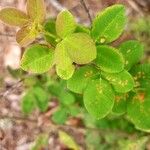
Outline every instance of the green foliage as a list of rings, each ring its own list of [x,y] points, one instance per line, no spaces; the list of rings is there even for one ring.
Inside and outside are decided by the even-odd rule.
[[[98,79],[100,80],[91,81],[88,83],[87,88],[86,88],[83,96],[84,100],[84,103],[86,108],[90,114],[99,119],[105,117],[111,110],[114,104],[114,100],[115,98],[114,93],[111,87],[108,82],[102,79]]]
[[[124,6],[119,4],[107,8],[103,11],[99,13],[95,19],[94,18],[91,34],[92,36],[97,42],[102,43],[109,43],[115,40],[120,36],[124,29],[126,23],[125,10]]]
[[[130,70],[133,65],[137,64],[140,60],[143,55],[143,45],[137,41],[131,40],[129,41],[127,41],[121,44],[119,48],[119,51],[123,54],[125,61],[125,69]]]
[[[150,64],[140,64],[142,65],[138,65],[134,67],[131,71],[132,76],[134,77],[136,89],[144,91],[148,91],[150,87]]]
[[[83,66],[85,67],[81,67],[77,69],[72,77],[73,78],[70,78],[67,82],[67,88],[72,91],[76,93],[78,93],[82,94],[86,87],[90,79],[96,75],[97,73],[97,69],[96,69],[91,66]]]
[[[149,132],[150,130],[150,116],[149,118],[150,110],[150,93],[148,92],[144,93],[146,92],[140,92],[138,93],[133,95],[132,99],[129,102],[127,106],[127,114],[129,118],[135,125],[137,129],[141,129],[141,130]]]
[[[143,47],[139,42],[134,40],[126,41],[116,48],[111,43],[121,35],[124,29],[126,24],[125,7],[120,4],[114,5],[107,8],[103,11],[99,13],[93,22],[92,27],[86,27],[76,23],[73,15],[67,10],[60,12],[56,19],[50,19],[45,22],[45,14],[46,16],[44,0],[27,0],[27,14],[14,8],[5,8],[0,11],[0,19],[5,23],[22,28],[17,32],[16,39],[20,46],[27,47],[26,50],[21,60],[21,68],[25,71],[35,73],[39,75],[34,81],[33,77],[26,79],[24,71],[21,76],[24,80],[25,88],[30,88],[25,94],[22,101],[22,111],[26,114],[30,114],[35,108],[39,108],[41,112],[47,111],[51,97],[55,97],[59,101],[58,108],[54,114],[52,114],[53,123],[64,124],[69,116],[75,117],[80,112],[83,104],[91,116],[97,119],[103,118],[112,114],[120,115],[124,114],[134,123],[137,128],[149,132],[150,130],[149,107],[150,71],[150,64],[144,64],[138,65],[143,54]],[[97,126],[109,126],[107,120],[96,120]],[[32,44],[39,35],[43,39],[44,36],[46,42],[39,42],[45,44]],[[50,74],[41,75],[41,74],[49,71],[51,69]],[[76,95],[67,90],[77,93],[81,95]],[[105,140],[109,141],[110,137],[106,137]],[[59,76],[62,80],[58,79],[57,75]],[[55,68],[51,67],[55,64]],[[81,99],[83,94],[83,102]],[[65,139],[63,143],[67,143]],[[16,75],[10,70],[12,74]],[[67,137],[66,140],[71,139]]]
[[[119,93],[124,93],[128,92],[132,90],[134,86],[134,81],[132,77],[128,72],[124,70],[125,71],[123,71],[119,73],[110,73],[112,74],[108,73],[104,73],[104,71],[102,74],[104,77],[105,78],[111,83],[115,91]]]
[[[46,72],[52,67],[53,63],[53,50],[48,48],[48,47],[37,44],[33,45],[27,49],[22,58],[21,63],[21,67],[23,70],[35,73],[42,73]]]
[[[22,110],[24,114],[30,114],[34,109],[36,105],[35,101],[36,102],[33,92],[34,91],[28,91],[24,97],[23,96],[22,103]]]
[[[75,98],[73,94],[69,92],[65,91],[62,91],[59,96],[60,98],[60,102],[65,105],[70,105],[74,103],[75,102]]]
[[[120,94],[117,93],[115,96],[115,100],[114,107],[113,106],[112,112],[118,115],[122,115],[122,114],[126,113],[127,105],[127,99],[126,101],[127,97],[126,94],[122,94],[118,93]]]
[[[73,62],[77,63],[78,64],[85,64],[89,63],[96,58],[96,48],[95,44],[89,35],[84,33],[76,33],[72,34],[73,35],[67,37],[64,41],[65,47],[69,54],[69,55]]]
[[[49,101],[49,94],[40,86],[37,85],[31,88],[31,89],[27,91],[23,98],[22,103],[22,112],[26,115],[31,114],[29,113],[33,112],[34,109],[38,107],[41,112],[45,112],[47,110]]]
[[[122,54],[118,52],[118,50],[112,47],[108,46],[97,46],[97,57],[95,61],[96,65],[102,70],[109,73],[114,73],[121,72],[124,68],[124,60]]]
[[[56,24],[54,19],[50,19],[45,23],[44,27],[45,31],[54,35],[56,35],[56,26],[55,28]],[[53,46],[56,46],[57,44],[55,37],[49,36],[51,35],[46,34],[45,37],[46,41]]]
[[[69,56],[68,52],[66,51],[65,46],[63,42],[62,42],[58,44],[55,50],[55,57],[56,69],[58,76],[59,76],[63,79],[68,79],[73,75],[75,68],[72,63],[73,63]]]
[[[48,107],[49,99],[47,92],[41,87],[37,86],[35,86],[34,89],[33,93],[34,91],[34,95],[36,99],[36,104],[40,110],[41,112],[45,112],[46,111]]]
[[[60,12],[57,17],[56,22],[56,29],[58,36],[62,38],[62,39],[70,35],[74,32],[76,28],[76,24],[75,20],[73,16],[69,11],[65,10],[61,12]]]
[[[66,109],[61,107],[62,108],[60,108],[53,114],[52,119],[55,123],[60,124],[64,124],[66,121],[68,117],[67,110]]]

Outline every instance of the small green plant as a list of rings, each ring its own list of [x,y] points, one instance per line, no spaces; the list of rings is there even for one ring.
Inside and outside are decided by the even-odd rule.
[[[33,73],[40,74],[47,72],[55,66],[57,75],[62,79],[67,81],[67,88],[71,91],[83,95],[83,99],[85,107],[90,114],[97,119],[102,119],[111,113],[119,115],[125,114],[129,120],[135,124],[136,128],[149,132],[150,130],[150,91],[149,93],[150,85],[150,64],[139,64],[141,58],[143,54],[143,45],[134,40],[126,41],[114,48],[111,43],[119,38],[125,28],[127,19],[125,13],[125,8],[123,5],[119,4],[109,7],[99,13],[93,21],[92,26],[88,28],[77,23],[76,22],[72,14],[67,10],[60,12],[55,20],[51,20],[45,21],[46,12],[44,2],[43,0],[27,0],[27,14],[14,8],[5,8],[0,11],[0,19],[4,22],[11,25],[18,26],[21,28],[17,33],[16,38],[17,42],[22,46],[27,47],[20,64],[21,68],[25,71]],[[36,104],[30,101],[25,96],[24,101],[28,101],[27,111],[26,108],[22,108],[28,113],[32,108],[31,107],[39,106],[42,111],[46,111],[47,95],[42,87],[36,86],[28,96],[32,99],[39,97],[38,102],[36,98]],[[73,97],[67,90],[68,93],[60,92],[64,98],[62,103],[66,105],[74,103],[74,98],[67,102],[67,97]],[[64,113],[63,104],[59,111],[53,117],[57,123],[63,120],[58,118]],[[37,37],[43,37],[45,40],[41,43],[32,44]],[[28,108],[30,105],[30,110]]]

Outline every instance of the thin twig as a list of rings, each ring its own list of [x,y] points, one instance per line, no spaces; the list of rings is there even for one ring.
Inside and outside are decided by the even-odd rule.
[[[84,0],[80,0],[80,1],[84,8],[88,16],[90,22],[92,25],[92,19],[89,9],[86,4]]]

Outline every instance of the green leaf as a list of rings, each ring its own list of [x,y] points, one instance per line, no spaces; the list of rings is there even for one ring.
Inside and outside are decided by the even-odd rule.
[[[111,111],[114,104],[114,99],[115,99],[113,90],[112,89],[110,84],[106,81],[102,79],[98,79],[100,80],[90,81],[88,84],[86,89],[85,90],[83,95],[84,101],[85,106],[88,112],[96,118],[98,119],[103,118]]]
[[[72,91],[76,93],[82,94],[87,85],[87,84],[92,77],[97,74],[97,69],[93,68],[95,67],[89,66],[85,66],[78,68],[73,75],[67,82],[67,88]]]
[[[138,89],[145,90],[143,91],[147,90],[146,91],[150,89],[150,64],[141,64],[136,66],[131,70],[131,74],[133,75],[135,82],[135,87]]]
[[[60,142],[64,144],[66,147],[67,145],[67,148],[74,150],[79,150],[80,148],[79,147],[73,138],[65,132],[63,131],[59,131],[59,136]]]
[[[26,93],[22,100],[21,105],[22,112],[27,115],[31,113],[32,113],[36,106],[36,102],[33,91],[32,90],[27,92]]]
[[[80,107],[75,105],[71,105],[73,106],[69,106],[69,113],[68,111],[69,115],[70,115],[74,117],[76,117],[81,111],[80,112]]]
[[[130,70],[132,66],[139,62],[141,58],[143,55],[143,45],[137,41],[131,40],[129,41],[127,41],[121,44],[119,48],[119,51],[123,54],[125,61],[125,69]]]
[[[52,117],[52,120],[57,124],[64,124],[67,120],[68,116],[68,112],[66,111],[69,111],[65,108],[61,108],[61,107],[55,112],[54,113]]]
[[[47,96],[49,96],[47,92],[41,87],[39,86],[38,86],[34,87],[33,91],[34,89],[34,94],[36,101],[36,103],[38,107],[40,110],[40,111],[45,112],[47,110],[49,101],[49,97]]]
[[[19,45],[24,47],[32,43],[35,39],[39,33],[38,32],[32,25],[32,27],[26,26],[28,27],[24,27],[19,30],[16,35],[16,41],[17,41]]]
[[[42,23],[45,19],[46,13],[46,9],[45,5],[44,0],[27,0],[27,12],[32,21],[36,22],[37,23]]]
[[[126,71],[125,70],[119,73],[106,73],[102,72],[102,76],[109,81],[112,85],[116,92],[120,93],[124,93],[128,92],[132,90],[134,86],[134,80],[130,74]]]
[[[60,36],[62,39],[66,37],[67,36],[71,35],[75,30],[76,28],[76,24],[75,20],[73,16],[68,10],[63,10],[65,11],[60,12],[57,17],[56,22],[56,29],[58,36]]]
[[[55,21],[54,19],[50,19],[45,23],[44,27],[45,31],[51,33],[51,34],[56,35],[56,29],[55,24],[56,26]],[[52,45],[52,46],[56,46],[57,44],[56,39],[54,37],[47,35],[45,35],[45,37],[46,41]]]
[[[79,24],[78,23],[75,31],[75,33],[86,33],[90,35],[90,28],[84,26]]]
[[[126,95],[127,94],[118,94],[118,92],[115,96],[115,101],[114,106],[112,110],[112,112],[118,115],[121,115],[125,113],[127,108]]]
[[[117,39],[122,33],[125,27],[126,21],[125,13],[125,9],[123,5],[118,4],[107,8],[102,12],[99,13],[95,19],[93,23],[92,30],[91,34],[94,39],[98,42],[103,43],[109,43]]]
[[[97,46],[97,57],[95,61],[96,65],[102,70],[109,73],[114,73],[121,72],[124,68],[124,60],[122,54],[118,52],[118,50],[114,48],[109,46],[104,45],[102,46]]]
[[[58,65],[57,64],[56,69],[57,75],[61,78],[65,80],[68,80],[70,77],[71,79],[71,77],[73,74],[75,69],[74,65],[69,65],[64,68],[63,68]]]
[[[29,19],[27,15],[23,12],[17,9],[13,8],[5,8],[1,10],[0,13],[0,20],[1,20],[5,23],[13,26],[17,26],[21,27],[25,25],[29,22]]]
[[[71,78],[72,74],[73,75],[75,68],[73,64],[71,63],[73,63],[69,56],[67,51],[66,50],[64,46],[64,43],[63,42],[59,43],[56,47],[55,52],[55,56],[56,70],[59,77],[66,80],[70,78]]]
[[[34,45],[33,45],[26,50],[22,58],[21,63],[21,68],[26,71],[36,73],[42,73],[46,72],[52,67],[53,63],[53,50],[48,48],[48,47],[36,44]]]
[[[137,128],[144,131],[149,132],[150,132],[150,116],[149,118],[150,110],[150,93],[149,91],[147,92],[140,92],[136,94],[134,94],[132,99],[130,99],[128,104],[127,107],[127,114],[129,119],[135,124],[136,128]]]
[[[69,55],[73,62],[77,63],[78,64],[85,64],[89,63],[96,58],[96,48],[95,44],[89,35],[85,33],[75,33],[65,39],[64,41],[65,47],[69,54]]]
[[[73,94],[67,91],[62,90],[62,91],[59,96],[60,102],[65,105],[70,105],[74,103],[75,102],[75,98]]]

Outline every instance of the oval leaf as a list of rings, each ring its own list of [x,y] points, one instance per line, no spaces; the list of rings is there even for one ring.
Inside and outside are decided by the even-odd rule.
[[[80,148],[79,147],[73,138],[65,132],[63,131],[59,131],[59,134],[60,142],[67,146],[69,149],[75,150],[79,150]]]
[[[67,50],[71,59],[72,59],[72,61],[78,64],[86,64],[90,62],[96,58],[96,48],[95,44],[89,35],[84,33],[75,33],[65,39],[64,41],[65,45],[65,47]]]
[[[148,93],[140,92],[142,93],[138,93],[133,96],[132,100],[130,100],[127,106],[127,114],[130,120],[135,124],[136,128],[137,128],[144,131],[149,132],[150,132],[150,116],[149,118],[150,110],[150,95],[149,91]]]
[[[71,78],[72,74],[73,75],[75,68],[73,64],[71,63],[73,63],[69,56],[67,51],[65,50],[64,43],[62,42],[60,43],[56,46],[55,52],[55,56],[56,70],[59,77],[66,80],[70,78]]]
[[[131,41],[127,41],[121,44],[119,48],[119,51],[123,54],[125,61],[125,68],[126,70],[130,70],[132,66],[139,62],[141,57],[143,56],[143,45],[138,42],[139,41],[129,40]]]
[[[38,32],[33,28],[26,26],[28,27],[24,27],[19,30],[16,35],[16,40],[19,45],[24,47],[30,44],[34,41],[38,34]]]
[[[107,79],[113,86],[116,92],[120,93],[124,93],[128,92],[132,90],[134,86],[134,80],[130,74],[126,71],[125,70],[119,73],[104,73],[104,72],[102,73],[103,77]]]
[[[92,32],[91,33],[93,38],[97,41],[101,43],[109,43],[115,40],[120,36],[124,29],[126,23],[125,10],[124,6],[122,5],[118,5],[118,4],[107,8],[102,12],[99,13],[95,19],[93,23],[92,30]]]
[[[124,68],[124,60],[122,54],[118,52],[118,50],[112,47],[108,46],[104,46],[106,45],[102,46],[97,46],[97,57],[95,61],[96,65],[102,70],[109,73],[114,73],[121,72]]]
[[[56,22],[56,29],[58,36],[62,37],[60,38],[64,38],[69,35],[70,35],[74,32],[76,28],[76,24],[75,20],[73,16],[69,11],[65,10],[61,12],[60,12],[57,17]]]
[[[49,97],[47,96],[49,96],[47,92],[46,93],[45,89],[41,88],[43,87],[37,86],[33,88],[34,92],[33,90],[36,99],[36,103],[41,112],[45,112],[46,111],[48,107]]]
[[[21,104],[21,108],[23,113],[27,115],[33,112],[33,111],[36,107],[36,100],[34,95],[33,90],[31,90],[27,92],[26,93],[23,98]]]
[[[72,91],[76,93],[78,93],[82,94],[87,85],[88,81],[95,75],[97,74],[97,69],[93,68],[95,67],[87,66],[83,66],[85,67],[81,67],[76,70],[72,77],[72,78],[67,81],[67,88]]]
[[[26,71],[34,73],[42,73],[46,72],[52,67],[53,63],[53,54],[52,50],[45,46],[40,45],[36,44],[32,46],[27,49],[24,54],[21,61],[21,68]]]
[[[46,10],[44,0],[27,0],[27,12],[29,16],[32,20],[33,21],[37,22],[38,23],[42,23],[45,19],[46,14]]]
[[[68,106],[73,104],[75,101],[75,96],[71,93],[67,91],[63,90],[63,91],[58,94],[60,94],[59,97],[60,102],[65,105],[69,105]]]
[[[17,9],[13,8],[5,8],[1,10],[0,13],[0,20],[1,20],[5,23],[13,26],[17,26],[21,27],[28,23],[29,21],[29,19],[27,15],[23,12]]]
[[[123,115],[126,111],[127,107],[126,94],[118,94],[118,92],[115,96],[115,101],[114,106],[112,110],[112,112],[118,115]]]
[[[84,102],[85,106],[89,113],[98,119],[103,118],[111,111],[114,104],[114,93],[112,89],[110,84],[106,81],[102,79],[98,79],[100,80],[91,81],[88,83],[87,88],[86,88],[83,96],[84,100]]]
[[[61,107],[55,112],[54,113],[52,117],[52,119],[55,123],[59,124],[63,124],[67,121],[68,117],[68,112],[67,111],[69,110]]]
[[[131,70],[131,74],[133,75],[135,82],[135,86],[137,89],[141,89],[145,91],[145,90],[149,90],[150,88],[150,64],[141,64],[136,66]]]

